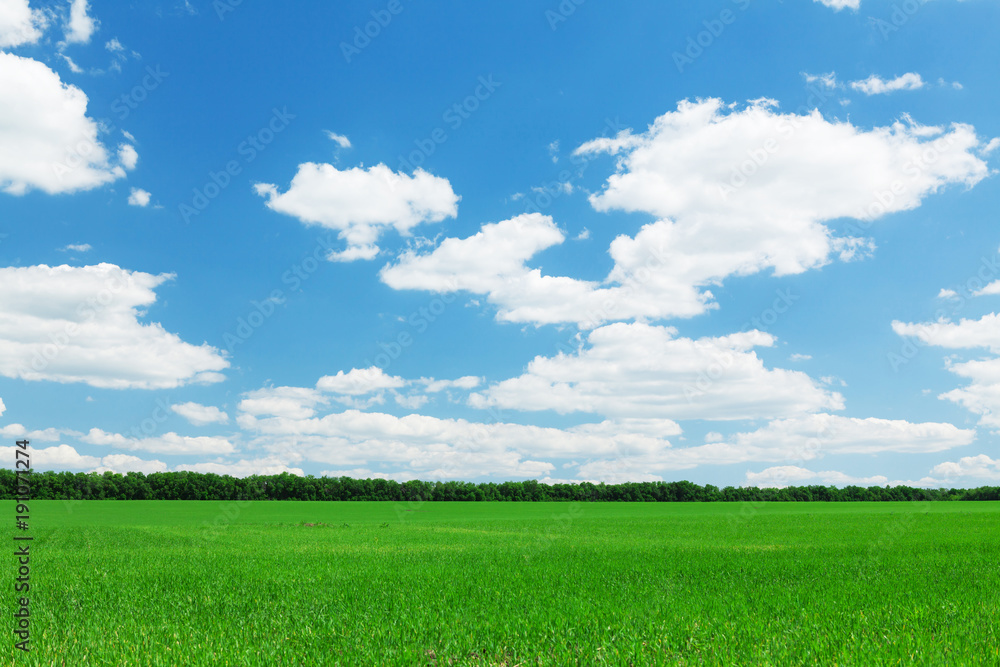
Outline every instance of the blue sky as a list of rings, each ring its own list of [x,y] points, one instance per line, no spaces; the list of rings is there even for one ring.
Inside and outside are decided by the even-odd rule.
[[[646,3],[552,2],[494,4],[377,2],[302,8],[227,0],[114,3],[1,0],[0,25],[0,427],[6,439],[31,438],[36,469],[140,471],[194,470],[243,476],[282,472],[405,479],[675,480],[726,485],[846,484],[976,486],[1000,481],[1000,237],[996,223],[1000,45],[983,26],[999,25],[1000,6],[991,0]]]

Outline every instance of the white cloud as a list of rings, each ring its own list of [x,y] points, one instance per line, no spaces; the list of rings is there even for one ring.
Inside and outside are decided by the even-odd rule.
[[[366,369],[352,369],[347,373],[340,371],[334,376],[322,376],[316,384],[318,390],[334,394],[357,396],[388,389],[402,388],[406,383],[403,378],[386,375],[377,365]]]
[[[860,5],[860,0],[816,0],[814,1],[819,2],[828,7],[830,7],[838,11],[842,9],[847,8],[854,10],[858,9]]]
[[[464,376],[455,380],[436,380],[432,378],[422,378],[416,382],[424,385],[424,391],[428,393],[436,393],[448,389],[472,390],[481,384],[481,378],[474,376]]]
[[[92,36],[99,26],[99,22],[87,13],[90,9],[88,0],[72,0],[69,18],[64,29],[66,43],[78,43],[85,44],[89,42]]]
[[[0,48],[14,47],[37,42],[41,37],[47,23],[44,12],[31,9],[27,0],[7,0],[0,4]]]
[[[975,430],[960,429],[951,424],[930,422],[922,423],[874,418],[852,418],[827,414],[815,414],[787,419],[775,420],[755,431],[735,434],[728,441],[741,450],[767,449],[780,451],[788,458],[807,460],[826,454],[870,454],[882,452],[911,453],[928,453],[941,451],[970,444],[975,438]]]
[[[280,457],[268,457],[263,459],[241,460],[234,462],[207,462],[188,465],[180,465],[175,468],[179,471],[189,471],[203,473],[211,473],[241,478],[256,475],[275,475],[287,472],[301,477],[305,474],[302,469],[289,467],[283,463]]]
[[[239,411],[252,416],[269,415],[289,419],[308,419],[315,415],[316,407],[329,401],[316,389],[293,387],[271,387],[248,392],[238,406]]]
[[[350,148],[351,144],[348,138],[344,135],[337,134],[331,131],[325,131],[326,136],[331,140],[337,144],[342,148]]]
[[[812,359],[812,355],[798,353],[794,353],[788,358],[792,361],[806,361]]]
[[[227,438],[212,436],[183,436],[170,432],[159,436],[143,438],[130,437],[116,433],[110,433],[93,427],[88,433],[80,438],[81,441],[91,445],[106,446],[132,451],[144,451],[166,455],[184,455],[188,454],[207,455],[227,455],[236,452],[234,445]]]
[[[906,73],[891,80],[884,80],[873,74],[867,79],[859,81],[854,81],[850,83],[850,87],[867,95],[885,94],[902,90],[918,90],[926,85],[919,74],[915,73]]]
[[[944,319],[930,323],[905,323],[898,321],[892,321],[892,328],[895,333],[901,336],[915,337],[925,344],[954,349],[969,348],[987,348],[996,353],[1000,353],[1000,315],[991,312],[977,320],[962,319],[957,324]]]
[[[117,37],[115,37],[105,43],[105,49],[113,53],[122,52],[125,50],[124,47]]]
[[[93,247],[89,244],[69,244],[58,250],[65,252],[89,252]]]
[[[125,170],[130,170],[134,169],[138,161],[138,154],[134,147],[128,144],[123,144],[119,146],[119,151],[118,155],[120,164],[124,167]]]
[[[943,288],[938,292],[937,298],[942,299],[956,300],[960,298],[957,292],[950,289]]]
[[[31,462],[33,469],[42,470],[57,468],[68,468],[75,469],[92,468],[100,464],[101,459],[97,457],[82,455],[69,445],[61,444],[57,446],[42,448],[31,448]],[[10,447],[0,447],[0,452],[6,461],[14,461],[16,447]]]
[[[98,124],[86,116],[87,96],[77,87],[64,84],[56,73],[38,61],[0,52],[0,115],[5,121],[0,128],[0,189],[10,194],[20,195],[35,187],[51,194],[91,189],[125,176],[126,165],[113,162],[108,149],[100,142]],[[132,153],[125,149],[117,157],[132,160]]]
[[[602,283],[546,275],[526,263],[540,251],[563,242],[565,237],[549,217],[535,213],[484,226],[478,234],[465,239],[446,238],[435,250],[422,255],[410,250],[381,272],[382,280],[396,289],[463,290],[486,295],[500,320],[537,323],[574,322],[586,328],[617,319],[691,317],[716,306],[710,287],[729,277],[749,275],[771,269],[775,275],[795,274],[823,266],[835,255],[846,262],[871,251],[871,240],[838,236],[824,223],[848,216],[868,222],[889,213],[917,208],[924,197],[953,182],[972,186],[988,174],[988,166],[972,153],[980,144],[971,126],[955,124],[950,129],[922,126],[907,118],[891,126],[865,130],[844,122],[828,122],[818,111],[805,115],[775,113],[772,101],[758,100],[738,111],[715,99],[680,103],[677,110],[658,117],[646,133],[635,135],[629,130],[582,144],[575,155],[618,154],[618,172],[608,179],[605,189],[589,198],[596,209],[647,213],[660,219],[643,226],[635,236],[620,235],[608,249],[615,266]]]
[[[245,430],[258,432],[258,437],[250,444],[293,461],[306,460],[348,467],[369,467],[374,461],[420,478],[465,478],[484,475],[531,477],[549,474],[556,466],[543,458],[617,457],[625,453],[653,454],[671,446],[665,437],[680,432],[677,424],[668,420],[626,420],[585,425],[564,430],[500,422],[487,424],[413,414],[402,417],[379,413],[348,410],[315,418],[291,418],[280,416],[241,414],[237,421]]]
[[[991,282],[978,291],[973,292],[973,296],[996,295],[1000,294],[1000,280],[996,280]],[[943,293],[946,290],[942,290]]]
[[[2,399],[0,399],[0,415],[1,417],[6,409],[6,407]]]
[[[151,193],[140,188],[131,188],[130,194],[128,200],[129,205],[143,207],[147,206],[150,202],[151,198]]]
[[[118,473],[140,472],[146,475],[159,472],[166,472],[168,468],[166,464],[158,460],[145,460],[131,455],[121,454],[112,454],[100,458],[100,466],[93,471],[102,474],[107,471]]]
[[[0,375],[28,380],[44,380],[68,383],[79,382],[102,388],[170,388],[192,383],[205,383],[222,381],[221,371],[230,364],[217,349],[207,344],[198,346],[186,343],[157,323],[143,323],[139,321],[145,309],[156,301],[155,288],[174,277],[170,274],[155,275],[122,269],[112,264],[103,264],[81,267],[40,265],[36,266],[0,268]]]
[[[992,153],[998,148],[1000,148],[1000,137],[993,137],[980,151],[980,155],[984,156],[988,155]]]
[[[747,472],[745,486],[753,486],[765,488],[782,488],[789,486],[821,485],[825,486],[832,485],[840,487],[853,485],[858,486],[885,486],[888,482],[888,478],[884,476],[856,477],[835,471],[824,471],[816,472],[796,466],[774,466],[758,472]]]
[[[827,73],[818,75],[804,74],[807,83],[821,83],[825,88],[834,89],[838,87],[835,71]]]
[[[42,430],[34,430],[30,431],[21,424],[13,423],[0,428],[0,437],[9,438],[27,439],[30,441],[57,441],[65,434],[74,434],[73,432],[65,431],[53,428],[49,428]],[[0,416],[3,412],[3,404],[0,400]]]
[[[995,460],[983,453],[982,455],[961,458],[958,462],[944,462],[935,466],[930,473],[950,479],[958,477],[985,480],[993,482],[1000,481],[1000,460]]]
[[[196,426],[201,426],[215,423],[226,424],[229,419],[225,412],[214,406],[207,406],[192,402],[188,402],[180,404],[175,404],[170,406],[173,411],[183,417],[192,424]]]
[[[826,409],[843,409],[842,395],[824,390],[803,372],[766,368],[752,348],[773,346],[774,336],[756,330],[717,338],[677,338],[675,328],[619,323],[593,330],[587,337],[587,345],[572,354],[534,358],[523,375],[497,383],[469,398],[474,407],[492,406],[526,411],[553,410],[561,413],[582,412],[617,417],[664,417],[672,419],[738,420],[786,416]]]
[[[347,242],[347,249],[341,253],[332,253],[334,261],[351,261],[355,259],[370,259],[378,253],[377,241],[387,228],[395,228],[400,234],[408,235],[413,227],[424,222],[437,222],[456,215],[459,198],[453,191],[449,181],[418,169],[412,176],[394,172],[383,163],[366,169],[354,168],[342,171],[329,164],[304,163],[300,165],[289,189],[281,194],[274,184],[255,184],[255,192],[267,199],[267,208],[296,217],[306,224],[314,224],[341,231],[339,236]]]
[[[904,323],[894,320],[891,327],[900,336],[913,337],[925,344],[951,349],[969,349],[984,348],[995,354],[1000,354],[1000,314],[990,313],[977,320],[962,319],[957,323],[944,319],[930,323]],[[1000,431],[1000,357],[982,359],[960,362],[949,359],[946,364],[949,371],[971,381],[969,385],[938,395],[941,399],[951,401],[980,416],[979,424]],[[996,283],[992,283],[975,294],[994,294],[993,287]]]

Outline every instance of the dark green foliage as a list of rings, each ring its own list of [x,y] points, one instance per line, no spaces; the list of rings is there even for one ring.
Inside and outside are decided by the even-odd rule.
[[[1000,487],[982,487],[974,489],[921,489],[904,486],[888,487],[849,487],[817,486],[776,488],[700,486],[689,481],[669,482],[631,482],[610,485],[589,483],[548,485],[535,480],[473,483],[460,481],[430,482],[414,480],[401,483],[392,480],[313,477],[288,474],[239,478],[196,472],[134,473],[78,473],[45,471],[32,473],[30,477],[32,499],[211,500],[439,501],[713,502],[896,501],[1000,500]],[[15,476],[12,470],[0,469],[0,499],[15,499]]]

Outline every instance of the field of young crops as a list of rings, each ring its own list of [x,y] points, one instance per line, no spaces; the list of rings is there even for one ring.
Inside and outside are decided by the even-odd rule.
[[[5,613],[4,664],[57,665],[372,665],[923,664],[1000,664],[1000,503],[787,503],[752,506],[735,504],[373,503],[122,501],[34,501],[31,505],[31,654],[14,651],[11,613]],[[11,601],[15,569],[11,555],[2,587]]]

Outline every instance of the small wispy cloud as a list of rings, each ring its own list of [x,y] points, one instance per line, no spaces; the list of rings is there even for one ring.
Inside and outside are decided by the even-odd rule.
[[[342,148],[350,148],[351,144],[348,138],[344,135],[337,134],[326,129],[325,133],[328,138],[338,144]]]
[[[871,75],[868,79],[850,82],[850,87],[867,95],[886,94],[902,90],[916,90],[924,87],[925,83],[919,74],[910,72],[890,80],[884,80],[876,75]]]

